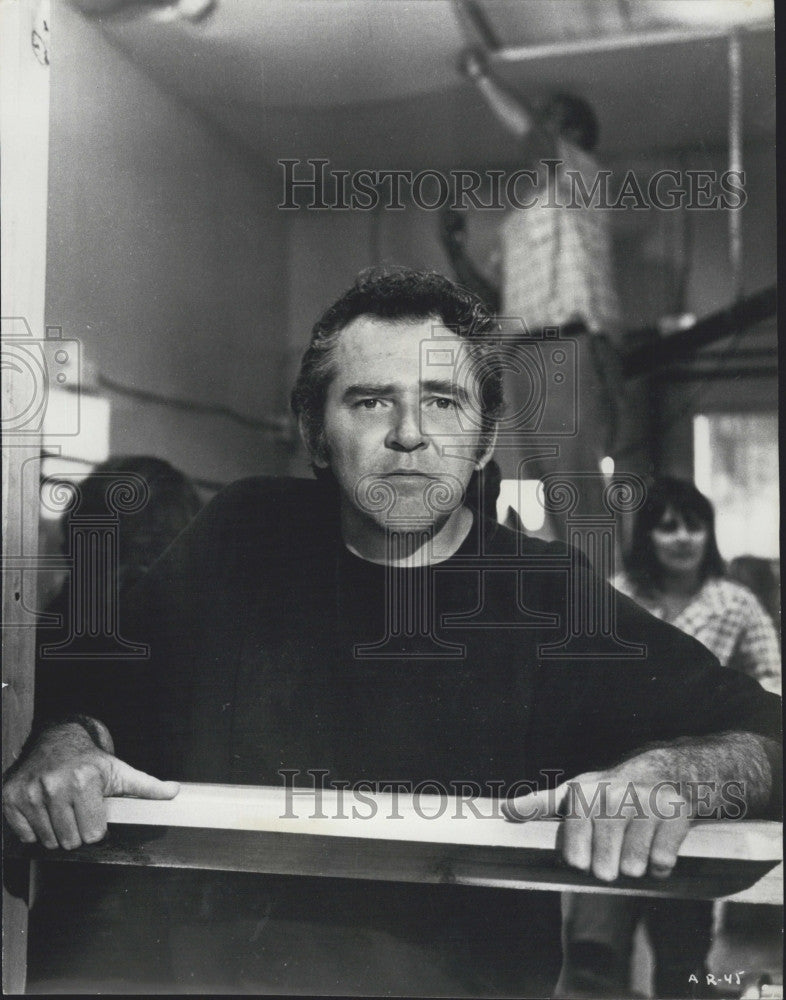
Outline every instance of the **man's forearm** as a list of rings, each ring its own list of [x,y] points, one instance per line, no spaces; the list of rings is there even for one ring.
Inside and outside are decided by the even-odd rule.
[[[8,771],[9,777],[37,751],[50,745],[78,754],[98,749],[109,754],[114,754],[114,743],[107,727],[100,721],[90,716],[78,714],[74,714],[34,729],[23,746],[18,758]]]
[[[90,716],[79,714],[75,714],[64,719],[58,724],[76,724],[82,727],[87,733],[95,745],[100,749],[110,754],[114,754],[114,743],[110,733],[106,726],[99,720]]]
[[[757,816],[778,812],[777,800],[780,789],[781,748],[775,740],[749,732],[728,732],[707,737],[679,738],[669,742],[646,747],[611,769],[611,774],[621,774],[629,781],[653,784],[665,781],[674,782],[680,793],[699,808],[701,815],[721,815],[732,800],[744,802],[744,815]]]

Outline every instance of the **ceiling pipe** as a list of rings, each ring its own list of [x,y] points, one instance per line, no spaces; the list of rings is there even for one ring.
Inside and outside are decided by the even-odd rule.
[[[487,53],[490,62],[500,64],[542,60],[556,57],[597,53],[606,54],[613,51],[661,45],[729,38],[728,27],[698,29],[688,28],[641,32],[637,31],[619,35],[524,46],[504,47]],[[751,32],[767,30],[772,33],[772,24],[760,23],[746,26],[741,30]]]

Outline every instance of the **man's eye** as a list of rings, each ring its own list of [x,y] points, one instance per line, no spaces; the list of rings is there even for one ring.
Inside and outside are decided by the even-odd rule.
[[[445,410],[453,409],[456,405],[456,401],[450,397],[436,397],[431,403],[438,409]]]
[[[372,410],[377,408],[380,404],[381,400],[374,398],[368,398],[366,399],[359,400],[356,406],[363,409]]]

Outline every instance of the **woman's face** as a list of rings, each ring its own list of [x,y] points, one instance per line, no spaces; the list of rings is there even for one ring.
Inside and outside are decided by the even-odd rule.
[[[708,530],[706,525],[691,518],[687,519],[669,506],[659,522],[651,531],[651,538],[656,559],[662,571],[669,576],[693,576],[700,570],[706,552],[708,537]]]

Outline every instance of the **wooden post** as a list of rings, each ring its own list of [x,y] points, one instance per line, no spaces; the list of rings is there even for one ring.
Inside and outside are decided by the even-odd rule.
[[[30,729],[33,710],[34,657],[35,632],[29,607],[35,596],[39,498],[40,428],[48,389],[40,344],[44,337],[49,105],[49,4],[44,0],[0,0],[0,78],[2,143],[0,169],[3,222],[2,233],[2,287],[3,291],[2,348],[3,513],[2,517],[3,565],[2,596],[3,612],[3,770],[14,761]],[[3,993],[24,993],[26,979],[28,864],[10,861],[4,873],[3,928]]]

